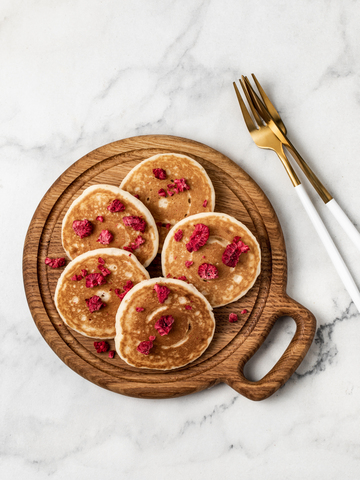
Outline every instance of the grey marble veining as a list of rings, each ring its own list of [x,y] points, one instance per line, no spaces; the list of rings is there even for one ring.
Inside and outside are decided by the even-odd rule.
[[[256,148],[244,126],[231,83],[241,75],[255,72],[281,113],[292,140],[352,220],[360,229],[360,155],[360,1],[332,0],[294,2],[257,0],[151,1],[80,0],[57,2],[6,0],[0,4],[0,163],[1,276],[0,330],[2,335],[0,363],[0,471],[14,479],[108,478],[191,479],[360,479],[360,316],[341,283],[275,154]],[[284,232],[288,258],[288,294],[311,310],[318,320],[315,341],[301,366],[284,387],[266,401],[254,404],[223,384],[187,397],[159,401],[128,398],[102,389],[81,378],[60,361],[42,338],[31,317],[23,290],[21,266],[23,243],[31,217],[45,192],[67,167],[94,148],[122,138],[146,134],[168,134],[195,139],[221,151],[244,168],[265,192],[275,209]],[[250,376],[261,376],[277,359],[294,332],[293,323],[284,318],[250,367]],[[305,180],[305,186],[360,287],[359,254]]]

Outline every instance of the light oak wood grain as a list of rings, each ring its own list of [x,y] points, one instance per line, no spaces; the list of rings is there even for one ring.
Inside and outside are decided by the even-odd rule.
[[[33,217],[26,237],[23,260],[24,283],[29,307],[37,327],[49,345],[66,364],[83,377],[100,386],[121,394],[145,398],[166,398],[179,396],[202,390],[220,382],[225,382],[238,392],[251,400],[262,400],[276,392],[292,375],[303,359],[313,340],[316,323],[313,314],[286,294],[287,270],[285,245],[280,225],[271,204],[257,184],[239,167],[224,155],[205,145],[183,138],[159,135],[151,135],[124,139],[98,148],[76,162],[61,175],[44,196]],[[137,369],[129,366],[117,356],[112,360],[105,354],[97,354],[93,346],[93,341],[68,329],[59,318],[53,302],[56,283],[62,269],[51,269],[44,264],[44,258],[65,256],[61,243],[61,222],[70,204],[90,185],[105,183],[118,186],[126,174],[139,162],[153,155],[168,152],[174,152],[188,155],[198,161],[207,171],[214,185],[216,193],[216,211],[228,213],[243,222],[258,239],[262,253],[262,271],[256,283],[246,296],[234,303],[214,310],[217,325],[213,341],[208,349],[198,360],[184,368],[165,373]],[[290,316],[295,320],[297,328],[293,339],[280,359],[267,375],[259,381],[253,382],[246,379],[243,373],[245,364],[259,348],[268,335],[276,320],[282,316]],[[159,255],[148,268],[152,277],[162,275]],[[231,312],[239,314],[239,323],[229,323],[228,317]],[[248,309],[248,314],[240,316],[240,310]],[[109,344],[114,348],[113,341]]]

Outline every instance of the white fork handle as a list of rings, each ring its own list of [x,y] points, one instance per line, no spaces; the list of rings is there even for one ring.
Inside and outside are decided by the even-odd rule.
[[[316,230],[326,249],[344,285],[358,310],[360,313],[360,294],[358,289],[345,263],[333,241],[321,218],[310,199],[303,186],[300,183],[295,189]]]
[[[338,204],[334,198],[325,204],[334,216],[338,221],[355,245],[360,251],[360,234],[359,232],[350,220],[346,214]]]

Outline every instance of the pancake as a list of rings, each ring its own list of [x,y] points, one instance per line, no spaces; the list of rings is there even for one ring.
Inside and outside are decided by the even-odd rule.
[[[115,347],[118,354],[126,363],[135,367],[159,370],[169,370],[184,366],[200,357],[209,345],[213,337],[215,328],[215,321],[211,306],[203,295],[199,293],[195,287],[180,280],[159,278],[144,281],[135,286],[125,297],[116,315],[116,328]],[[167,298],[166,293],[162,296],[164,287],[169,290]]]
[[[261,254],[259,245],[255,237],[246,226],[233,217],[223,213],[205,213],[191,216],[177,223],[170,231],[164,243],[162,254],[162,271],[164,276],[178,277],[185,276],[208,300],[213,307],[219,307],[235,301],[244,296],[254,284],[260,272]],[[205,227],[195,227],[195,225],[205,225]]]
[[[106,248],[86,252],[69,263],[62,273],[58,281],[55,293],[55,305],[62,320],[72,329],[88,337],[103,339],[110,339],[115,337],[115,315],[122,300],[119,295],[123,297],[131,287],[131,283],[136,284],[150,277],[148,273],[132,253],[116,248]]]
[[[129,193],[111,185],[101,185],[90,186],[72,203],[62,222],[62,245],[67,255],[72,259],[87,251],[102,248],[124,248],[133,253],[144,266],[148,266],[156,255],[158,248],[158,234],[155,222],[151,214],[142,202]],[[133,220],[126,220],[127,217],[134,218],[141,218],[135,224]]]
[[[183,218],[202,212],[212,212],[215,207],[215,193],[212,183],[205,170],[198,162],[187,156],[174,153],[167,153],[153,156],[143,161],[131,170],[123,180],[120,187],[134,195],[138,194],[141,201],[148,207],[156,222],[159,232],[159,252],[161,252],[162,246],[170,228]],[[160,190],[163,196],[159,195]],[[184,179],[185,183],[180,182]]]

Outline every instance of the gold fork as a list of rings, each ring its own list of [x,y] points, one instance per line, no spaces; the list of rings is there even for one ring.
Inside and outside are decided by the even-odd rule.
[[[255,108],[260,116],[290,152],[308,179],[331,212],[358,249],[360,250],[360,234],[349,218],[312,170],[298,152],[288,138],[286,128],[278,112],[264,91],[254,74],[252,76],[260,94],[262,102],[252,87],[247,77],[242,77],[243,83],[246,88]]]
[[[328,253],[343,283],[360,313],[360,293],[347,267],[324,224],[285,154],[283,150],[283,143],[268,125],[264,125],[262,119],[254,105],[243,80],[239,80],[256,123],[255,124],[242,98],[238,88],[235,82],[233,83],[243,116],[246,125],[252,138],[257,146],[263,149],[269,149],[275,151],[282,162],[305,209]]]

